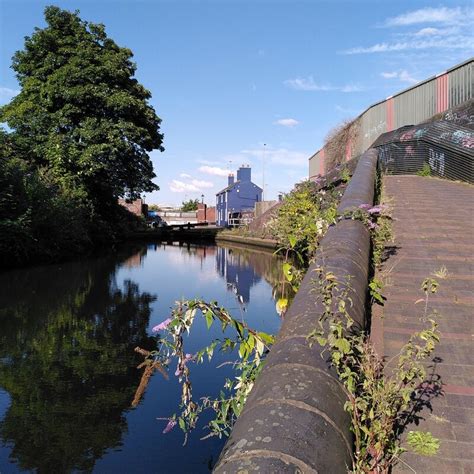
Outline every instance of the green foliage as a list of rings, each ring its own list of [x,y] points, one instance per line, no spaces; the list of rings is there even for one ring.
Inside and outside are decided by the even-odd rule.
[[[427,278],[422,284],[422,289],[425,295],[425,310],[422,320],[428,323],[428,327],[412,335],[407,344],[403,346],[394,365],[388,364],[377,355],[366,334],[356,325],[349,312],[352,302],[349,296],[350,282],[340,282],[333,273],[319,268],[317,281],[319,298],[323,309],[318,326],[307,336],[310,343],[318,342],[329,354],[331,363],[345,388],[348,400],[344,406],[352,418],[352,430],[355,436],[355,453],[353,463],[353,472],[358,473],[387,472],[398,460],[399,456],[404,450],[401,445],[401,435],[409,423],[419,421],[418,413],[441,388],[439,380],[428,380],[424,362],[430,357],[439,341],[439,333],[436,323],[428,313],[428,303],[429,295],[437,291],[437,281]],[[420,448],[418,452],[433,454],[437,450],[439,442],[424,435],[411,435],[410,439]]]
[[[371,235],[372,249],[372,265],[374,269],[380,266],[383,260],[385,254],[386,244],[393,239],[392,228],[392,219],[389,206],[385,204],[381,203],[376,205],[366,204],[362,204],[359,208],[346,210],[342,215],[338,216],[339,219],[346,219],[359,220],[365,224],[369,230]]]
[[[90,239],[88,231],[90,210],[80,194],[61,190],[46,171],[40,172],[31,167],[23,160],[16,158],[0,160],[0,265],[22,264],[32,260],[46,261],[59,255],[65,257],[79,254],[90,246]]]
[[[11,447],[10,462],[15,462],[18,471],[53,473],[92,472],[95,462],[120,443],[127,431],[127,412],[140,378],[136,368],[140,360],[129,355],[137,344],[152,348],[154,341],[147,333],[153,296],[143,291],[133,282],[127,281],[118,288],[113,276],[121,264],[134,253],[129,252],[109,258],[66,263],[59,266],[38,266],[25,271],[11,272],[3,277],[0,313],[0,385],[9,396],[9,404],[5,406],[0,425],[0,438]]]
[[[159,119],[148,102],[152,95],[134,77],[136,68],[130,50],[118,46],[106,35],[104,26],[86,22],[80,19],[77,12],[73,13],[51,6],[45,9],[46,28],[36,28],[31,37],[26,37],[24,49],[15,53],[12,65],[22,90],[10,103],[0,108],[0,122],[6,122],[13,131],[7,134],[0,129],[0,252],[1,264],[13,265],[36,261],[47,261],[79,254],[94,245],[113,243],[122,232],[139,223],[116,203],[118,197],[138,198],[141,192],[159,189],[152,181],[155,176],[148,152],[154,149],[163,150]]]
[[[348,167],[344,167],[341,171],[341,179],[344,183],[348,183],[350,181],[351,177],[350,171],[346,168]]]
[[[436,438],[429,432],[410,431],[407,436],[407,443],[411,450],[420,455],[429,456],[435,455],[438,451],[440,446],[440,441]]]
[[[247,324],[232,317],[226,309],[218,306],[216,302],[208,303],[200,300],[177,301],[170,318],[153,329],[166,333],[157,339],[158,349],[150,352],[138,349],[145,357],[145,364],[150,365],[156,364],[167,370],[172,359],[177,359],[177,369],[175,373],[182,385],[181,404],[181,413],[165,418],[168,422],[167,432],[177,424],[185,434],[185,444],[188,435],[196,426],[199,417],[204,410],[214,411],[214,417],[207,426],[210,431],[209,436],[228,436],[235,420],[240,414],[256,379],[262,368],[262,363],[269,348],[274,342],[273,336],[249,328]],[[232,363],[238,375],[233,380],[227,379],[223,389],[217,398],[204,397],[199,401],[194,400],[192,394],[192,385],[189,366],[191,362],[201,363],[206,359],[210,361],[217,350],[228,352],[237,351],[239,359]],[[215,322],[220,324],[224,336],[223,339],[214,339],[211,343],[194,354],[185,354],[183,334],[190,333],[197,314],[201,314],[209,330]],[[227,328],[234,330],[234,337],[228,337]]]
[[[309,181],[297,185],[284,199],[283,205],[279,209],[276,217],[269,224],[271,235],[278,241],[280,248],[286,255],[294,255],[303,263],[310,259],[317,247],[318,243],[330,225],[335,223],[337,204],[341,194],[334,189],[317,191],[315,184]]]
[[[378,217],[376,226],[373,229],[371,233],[372,239],[372,261],[375,268],[380,266],[383,260],[386,244],[393,239],[392,223],[392,219],[389,211],[385,211]]]
[[[383,306],[386,298],[382,295],[383,289],[383,282],[379,279],[375,277],[369,282],[369,293],[373,302]]]
[[[136,199],[142,192],[158,189],[151,179],[155,177],[148,153],[154,149],[162,149],[162,136],[159,130],[160,120],[148,102],[152,95],[133,77],[137,66],[131,61],[132,53],[129,49],[120,47],[106,35],[104,25],[97,25],[81,20],[77,12],[72,13],[54,6],[45,7],[46,28],[37,28],[30,37],[26,37],[24,49],[15,53],[12,65],[22,90],[8,105],[0,108],[0,121],[6,122],[21,139],[36,166],[46,166],[64,188],[83,188],[95,202],[112,201],[124,195]]]
[[[188,201],[184,201],[182,202],[181,211],[184,212],[196,211],[198,208],[199,200],[197,199],[189,199]]]
[[[428,163],[424,163],[422,169],[417,172],[416,174],[419,176],[427,177],[431,176],[431,168],[429,164]]]

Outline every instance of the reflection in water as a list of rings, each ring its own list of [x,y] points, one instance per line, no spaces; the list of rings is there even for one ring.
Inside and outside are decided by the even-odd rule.
[[[226,281],[229,289],[235,294],[238,301],[240,304],[248,303],[250,298],[250,288],[260,281],[261,277],[259,277],[253,267],[248,263],[248,259],[243,254],[228,248],[223,247],[219,247],[217,251],[216,260],[216,267],[219,273]]]
[[[137,285],[128,280],[122,289],[117,288],[112,277],[117,265],[108,259],[92,262],[74,263],[13,272],[1,276],[0,319],[0,386],[8,392],[11,398],[11,404],[0,424],[0,435],[4,443],[12,446],[10,458],[25,469],[48,473],[69,472],[74,469],[90,471],[96,460],[109,448],[118,444],[126,427],[123,413],[129,406],[140,377],[135,368],[138,360],[130,357],[136,345],[151,346],[147,331],[152,295],[140,292]]]
[[[198,439],[190,441],[186,457],[178,460],[182,442],[179,432],[162,437],[155,416],[169,414],[179,397],[173,378],[152,380],[145,396],[131,412],[132,402],[142,374],[136,367],[143,359],[133,351],[136,345],[149,350],[155,347],[155,341],[148,335],[150,326],[161,321],[176,299],[199,297],[224,301],[230,293],[246,311],[249,323],[269,332],[275,332],[279,326],[267,282],[273,287],[273,296],[278,298],[289,291],[282,279],[281,263],[270,254],[243,249],[208,246],[149,244],[130,249],[111,257],[6,272],[0,275],[0,406],[6,398],[2,392],[8,393],[9,407],[0,407],[0,471],[21,469],[47,473],[59,473],[75,471],[148,472],[155,461],[162,472],[199,472],[208,472],[203,460],[217,457],[224,441],[212,440],[205,445]],[[195,369],[200,375],[195,389],[207,393],[222,386],[222,380],[202,365]],[[193,342],[200,347],[208,343],[209,333],[204,327],[192,336],[204,338]],[[250,302],[253,287],[258,293],[258,301]],[[220,378],[231,376],[220,368]],[[144,428],[149,419],[152,424]]]
[[[283,307],[279,306],[278,301],[284,300],[292,300],[294,293],[290,285],[284,278],[282,267],[282,260],[276,259],[273,254],[250,249],[243,247],[232,247],[220,246],[217,248],[216,263],[216,267],[220,275],[226,280],[229,291],[234,293],[238,302],[245,308],[245,304],[250,301],[250,289],[264,278],[273,288],[273,297],[277,302],[276,309],[277,313],[283,316],[287,306]]]

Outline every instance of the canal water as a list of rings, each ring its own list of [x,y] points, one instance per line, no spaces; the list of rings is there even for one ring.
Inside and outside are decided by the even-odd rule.
[[[0,273],[0,473],[32,472],[47,473],[86,472],[109,473],[206,473],[214,465],[225,441],[217,438],[200,439],[209,432],[203,428],[209,419],[203,418],[183,448],[183,434],[178,427],[166,434],[162,433],[167,423],[156,418],[165,418],[179,411],[180,386],[171,366],[168,380],[158,372],[153,375],[137,407],[131,406],[143,373],[137,367],[143,359],[134,350],[135,346],[153,350],[155,342],[151,328],[166,319],[176,301],[191,298],[214,300],[256,329],[276,334],[282,321],[275,300],[282,296],[281,262],[270,254],[243,249],[214,246],[142,244],[122,249],[112,256],[11,271]],[[218,353],[211,362],[191,366],[194,397],[217,396],[226,377],[232,377],[232,365],[221,363],[235,359],[235,355]],[[193,353],[221,335],[216,323],[209,332],[200,317],[185,343],[187,352]]]

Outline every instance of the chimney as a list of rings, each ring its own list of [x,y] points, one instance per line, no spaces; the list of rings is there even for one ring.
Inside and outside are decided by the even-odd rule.
[[[234,184],[234,174],[232,173],[231,172],[228,176],[228,184],[229,186],[233,184]]]
[[[250,182],[251,180],[251,169],[249,165],[242,165],[237,171],[237,180],[243,182]]]

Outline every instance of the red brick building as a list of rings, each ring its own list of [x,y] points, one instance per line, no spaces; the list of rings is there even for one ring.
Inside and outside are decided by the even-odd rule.
[[[119,199],[119,204],[126,208],[128,211],[138,216],[143,216],[147,217],[148,211],[148,205],[144,203],[142,199],[137,199],[133,201],[131,201],[124,199]]]
[[[207,204],[200,203],[198,204],[197,215],[197,219],[198,223],[207,222],[210,224],[215,224],[216,218],[216,208],[214,207],[208,207]]]

